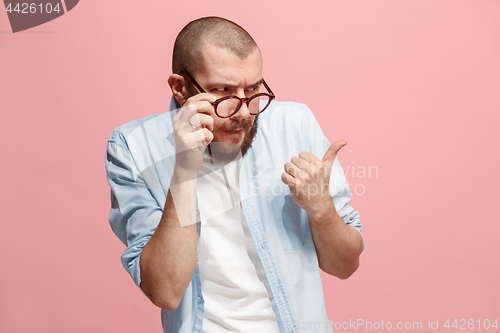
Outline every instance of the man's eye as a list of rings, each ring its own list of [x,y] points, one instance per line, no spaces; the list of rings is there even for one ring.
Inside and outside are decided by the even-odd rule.
[[[247,91],[253,92],[260,89],[259,86],[255,86],[248,88]]]
[[[229,90],[227,87],[224,87],[220,88],[216,88],[215,90],[219,91],[220,92],[225,92]]]

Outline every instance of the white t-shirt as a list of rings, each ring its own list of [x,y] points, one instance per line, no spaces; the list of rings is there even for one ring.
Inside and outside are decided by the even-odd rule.
[[[239,160],[231,162],[222,167],[212,167],[211,163],[205,160],[197,182],[197,190],[198,206],[201,224],[199,265],[202,290],[205,302],[204,309],[203,332],[207,333],[218,332],[279,332],[276,316],[271,306],[272,295],[241,207],[239,191]]]

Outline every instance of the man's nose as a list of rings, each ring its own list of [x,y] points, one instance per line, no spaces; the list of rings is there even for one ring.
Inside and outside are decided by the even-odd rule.
[[[245,119],[249,117],[250,115],[250,111],[248,106],[247,103],[242,101],[240,109],[230,118],[238,118]]]
[[[245,119],[250,116],[250,111],[247,103],[243,101],[240,109],[237,113],[237,115],[239,114],[241,118]]]

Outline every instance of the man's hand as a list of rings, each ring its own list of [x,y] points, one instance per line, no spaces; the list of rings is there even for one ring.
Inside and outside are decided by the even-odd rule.
[[[214,108],[210,103],[215,101],[215,96],[207,93],[202,93],[189,98],[175,116],[173,122],[176,157],[176,168],[188,173],[196,175],[202,164],[203,158],[203,153],[206,147],[213,139],[213,125],[214,121],[211,115],[214,114]]]
[[[329,194],[329,182],[332,166],[339,150],[348,143],[344,140],[338,140],[332,144],[326,152],[322,160],[320,160],[315,156],[308,152],[301,152],[299,156],[295,156],[288,162],[284,165],[285,172],[281,176],[282,182],[289,186],[292,197],[297,205],[298,205],[309,213],[315,213],[326,205],[331,204],[331,198]]]

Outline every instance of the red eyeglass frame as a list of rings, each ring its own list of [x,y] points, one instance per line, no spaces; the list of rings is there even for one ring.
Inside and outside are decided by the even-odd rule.
[[[211,103],[212,106],[214,106],[215,112],[219,118],[228,118],[232,116],[238,112],[243,104],[246,103],[248,108],[251,100],[258,97],[263,96],[268,96],[269,100],[266,106],[260,111],[256,113],[249,113],[252,115],[256,115],[262,113],[270,105],[272,100],[276,97],[275,95],[267,84],[263,78],[262,83],[269,93],[268,94],[264,93],[258,93],[252,96],[243,98],[234,95],[222,97]],[[223,101],[228,99],[238,99],[239,103],[237,107],[233,113],[227,116],[222,116],[217,113],[217,106]],[[193,85],[198,89],[200,93],[207,93],[198,83],[188,71],[183,69],[177,74],[180,75],[184,72]]]

